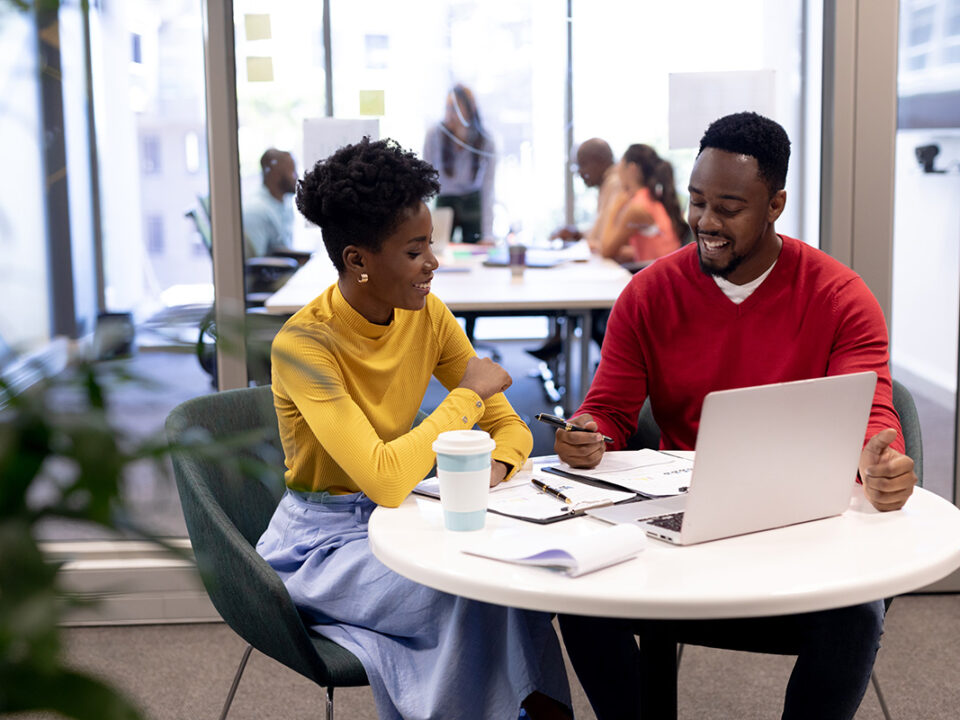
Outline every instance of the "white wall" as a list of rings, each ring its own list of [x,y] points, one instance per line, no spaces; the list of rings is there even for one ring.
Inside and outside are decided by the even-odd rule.
[[[924,174],[914,156],[914,147],[937,142],[944,148],[936,166],[947,166],[950,160],[939,163],[940,158],[960,157],[960,131],[911,130],[898,132],[896,144],[896,184],[894,218],[892,325],[891,353],[893,364],[906,370],[951,397],[956,392],[957,370],[957,337],[960,308],[960,170],[955,160],[947,174]]]

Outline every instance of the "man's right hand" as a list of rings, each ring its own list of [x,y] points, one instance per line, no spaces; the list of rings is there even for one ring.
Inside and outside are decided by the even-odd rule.
[[[605,451],[605,444],[602,436],[598,432],[598,425],[588,413],[568,420],[570,424],[587,429],[594,432],[569,431],[560,429],[556,430],[554,449],[561,460],[572,467],[581,468],[593,468],[599,463]]]
[[[463,377],[458,386],[472,390],[484,400],[497,393],[505,391],[512,383],[512,379],[505,369],[488,358],[475,357],[469,358]]]

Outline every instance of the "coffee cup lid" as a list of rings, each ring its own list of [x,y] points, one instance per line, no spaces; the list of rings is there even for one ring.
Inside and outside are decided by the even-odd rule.
[[[449,454],[465,455],[489,452],[495,449],[496,444],[486,431],[478,430],[457,430],[440,433],[432,445],[433,451]]]

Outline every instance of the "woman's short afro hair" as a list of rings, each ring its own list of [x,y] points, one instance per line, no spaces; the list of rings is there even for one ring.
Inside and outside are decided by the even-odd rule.
[[[374,141],[365,136],[360,142],[342,147],[326,159],[319,161],[297,182],[296,205],[306,218],[321,228],[325,247],[338,272],[344,272],[343,249],[349,245],[363,246],[377,253],[384,241],[402,221],[406,211],[414,209],[439,191],[438,174],[433,167],[389,139]]]
[[[753,112],[741,112],[722,117],[709,125],[701,140],[698,155],[708,148],[713,148],[733,153],[751,156],[757,160],[760,175],[773,193],[783,189],[785,185],[790,153],[790,141],[784,129],[775,121]]]

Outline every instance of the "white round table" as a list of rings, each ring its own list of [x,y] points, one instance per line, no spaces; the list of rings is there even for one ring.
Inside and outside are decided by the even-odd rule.
[[[627,562],[575,578],[542,568],[511,564],[461,553],[462,547],[519,527],[534,533],[588,534],[608,526],[599,520],[582,517],[543,526],[488,513],[486,528],[475,533],[445,531],[438,501],[412,495],[398,508],[376,508],[369,523],[370,545],[376,557],[395,572],[430,587],[477,600],[526,609],[614,617],[674,619],[749,617],[813,611],[856,604],[915,590],[943,577],[960,566],[960,508],[919,487],[901,511],[879,514],[856,489],[849,510],[837,517],[686,547],[650,540],[646,550]]]

